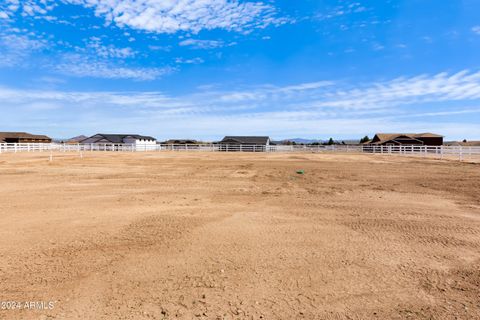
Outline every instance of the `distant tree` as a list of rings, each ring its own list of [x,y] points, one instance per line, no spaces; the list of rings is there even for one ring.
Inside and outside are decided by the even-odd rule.
[[[284,143],[282,144],[287,145],[296,145],[296,142],[294,141],[289,140],[286,140],[282,142]]]
[[[333,139],[334,138],[330,138],[328,142],[328,145],[334,145],[335,143]]]
[[[463,143],[466,143],[468,141],[465,139],[464,138]]]
[[[340,143],[343,145],[347,144],[343,141]]]
[[[363,137],[361,140],[360,138],[360,142],[361,144],[366,142],[370,141],[370,138],[367,136]]]

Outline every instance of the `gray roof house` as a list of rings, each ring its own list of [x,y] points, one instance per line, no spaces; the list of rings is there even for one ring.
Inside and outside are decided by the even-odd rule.
[[[146,136],[135,134],[100,134],[100,133],[80,141],[81,144],[128,144],[146,142],[156,142],[156,139],[150,136]]]
[[[225,136],[219,143],[218,141],[219,144],[238,145],[270,145],[270,138],[267,136]]]

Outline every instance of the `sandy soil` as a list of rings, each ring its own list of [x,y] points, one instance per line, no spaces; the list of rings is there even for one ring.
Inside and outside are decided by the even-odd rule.
[[[49,163],[47,154],[0,154],[0,301],[37,302],[54,302],[53,309],[39,307],[0,311],[1,319],[298,319],[480,319],[480,165],[448,161],[373,155],[170,153],[113,154],[95,153],[81,158],[72,154],[59,154]],[[296,174],[297,169],[305,169],[305,175]]]

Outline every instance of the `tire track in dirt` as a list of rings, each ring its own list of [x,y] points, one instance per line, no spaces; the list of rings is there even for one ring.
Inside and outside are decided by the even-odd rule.
[[[286,236],[291,229],[290,222],[306,224],[302,219],[272,215],[266,210],[260,212],[246,212],[238,208],[234,214],[226,216],[222,219],[212,221],[197,228],[185,238],[175,243],[175,247],[185,249],[158,253],[150,251],[131,255],[121,262],[99,286],[104,288],[100,295],[104,298],[89,308],[79,308],[76,314],[88,319],[119,317],[126,319],[173,318],[189,319],[194,318],[215,318],[226,319],[254,317],[259,319],[280,318],[287,316],[307,318],[314,315],[316,309],[313,292],[304,291],[304,285],[309,283],[310,279],[289,279],[290,275],[299,267],[306,267],[304,254],[300,257],[286,255],[285,244],[294,239]],[[278,230],[284,228],[288,229],[278,234]],[[131,267],[140,264],[141,268]],[[286,218],[290,224],[284,224]]]
[[[90,278],[96,278],[109,270],[114,269],[125,259],[130,256],[153,250],[167,250],[176,241],[180,239],[197,227],[207,222],[210,218],[203,218],[188,216],[163,214],[149,216],[138,219],[122,228],[118,233],[101,235],[89,235],[84,239],[48,248],[38,249],[33,252],[25,252],[21,257],[16,257],[15,266],[7,262],[6,267],[1,269],[0,278],[2,285],[2,299],[9,301],[36,301],[42,298],[46,301],[56,301],[57,308],[49,315],[64,318],[69,318],[64,311],[69,309],[74,310],[75,301],[78,297],[78,289],[91,282]],[[34,315],[35,311],[18,312],[19,318],[29,318]],[[80,313],[72,318],[81,319]],[[92,297],[97,289],[93,287]],[[17,279],[26,280],[19,283]]]

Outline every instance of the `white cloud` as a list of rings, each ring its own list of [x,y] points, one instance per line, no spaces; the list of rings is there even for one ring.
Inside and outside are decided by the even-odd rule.
[[[0,11],[0,19],[8,19],[9,17],[9,15],[5,12],[4,11]]]
[[[480,99],[480,72],[470,73],[467,71],[462,71],[452,75],[445,73],[441,73],[432,76],[424,75],[407,78],[399,78],[394,80],[378,83],[374,83],[367,86],[363,86],[348,90],[344,89],[326,93],[323,99],[318,100],[310,104],[313,107],[323,108],[324,107],[332,107],[353,109],[368,108],[382,108],[388,106],[392,107],[416,103],[424,103],[434,101],[455,101]]]
[[[55,1],[49,0],[4,0],[4,3],[2,5],[3,10],[13,13],[19,11],[22,16],[28,16],[43,15],[52,10],[56,5]]]
[[[90,49],[94,51],[96,55],[102,58],[119,58],[121,59],[134,57],[136,53],[135,53],[133,49],[129,47],[121,48],[116,47],[113,45],[104,45],[100,39],[95,37],[91,37],[87,43],[85,49]]]
[[[386,48],[382,45],[378,43],[374,43],[373,46],[373,50],[376,51],[381,51],[385,49]]]
[[[148,48],[153,51],[157,51],[170,52],[172,48],[171,46],[163,46],[153,45],[149,45]]]
[[[473,28],[471,29],[472,31],[473,32],[479,35],[480,35],[480,25],[478,26],[471,27]]]
[[[28,57],[34,53],[42,50],[48,47],[48,41],[44,39],[38,38],[34,35],[17,34],[10,29],[0,33],[0,67],[9,67],[26,66],[28,63]]]
[[[227,46],[232,46],[237,44],[234,42],[227,44],[226,45],[223,41],[215,40],[207,40],[191,39],[187,39],[182,41],[178,44],[181,46],[188,46],[194,49],[213,49],[222,47]]]
[[[204,63],[204,59],[197,57],[195,58],[188,59],[180,58],[176,58],[175,61],[178,64],[199,64]]]
[[[288,22],[288,19],[279,17],[276,9],[273,5],[261,2],[229,0],[171,0],[167,1],[149,0],[61,0],[62,3],[80,5],[84,7],[93,9],[96,16],[104,18],[107,23],[113,23],[120,27],[125,27],[157,33],[174,33],[180,31],[197,33],[203,30],[222,29],[230,31],[247,32],[256,28],[264,28],[270,25],[280,25]],[[27,0],[20,2],[16,0],[7,0],[11,11],[20,10],[22,15],[31,16],[38,14],[43,15],[58,5],[58,1],[48,0]]]
[[[141,81],[147,81],[156,79],[171,73],[175,70],[171,67],[155,68],[134,68],[108,62],[104,60],[92,60],[91,58],[77,54],[68,54],[63,57],[63,61],[51,66],[52,70],[58,73],[64,74],[68,76],[113,79],[131,79]]]
[[[154,80],[175,71],[173,67],[131,67],[123,60],[133,58],[138,54],[131,48],[127,47],[123,48],[119,48],[112,45],[104,45],[100,38],[93,37],[87,40],[84,47],[73,47],[75,53],[56,53],[48,64],[44,59],[37,67],[47,70],[49,73],[53,72],[75,77],[86,77],[112,79],[131,79],[141,81]],[[31,32],[26,34],[21,30],[12,28],[8,28],[4,30],[0,30],[0,68],[24,67],[31,66],[36,59],[42,59],[39,53],[54,49],[56,45]],[[58,42],[63,47],[68,47],[68,43]],[[40,56],[32,59],[36,55]]]

